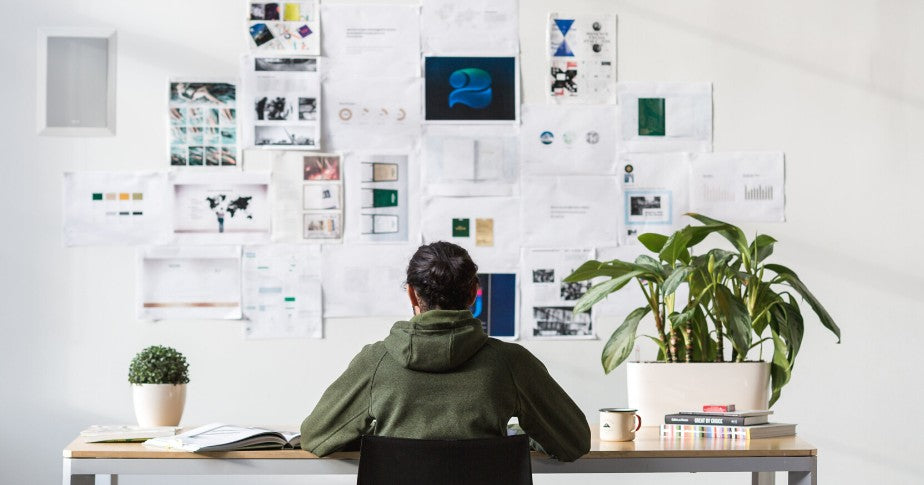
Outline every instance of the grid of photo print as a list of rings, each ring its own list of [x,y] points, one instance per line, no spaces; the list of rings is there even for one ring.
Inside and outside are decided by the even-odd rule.
[[[267,51],[289,51],[304,54],[316,55],[320,53],[318,6],[318,2],[314,1],[284,2],[251,2],[249,4],[249,19],[248,26],[251,49]]]
[[[201,82],[172,80],[169,85],[170,162],[171,166],[238,166],[238,152],[236,114],[236,84],[225,82]]]

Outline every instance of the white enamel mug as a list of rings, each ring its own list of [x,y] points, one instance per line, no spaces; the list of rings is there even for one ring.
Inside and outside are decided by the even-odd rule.
[[[613,408],[604,408],[600,410],[600,426],[599,435],[601,441],[630,441],[635,439],[635,434],[641,426],[641,418],[637,413],[637,409]]]

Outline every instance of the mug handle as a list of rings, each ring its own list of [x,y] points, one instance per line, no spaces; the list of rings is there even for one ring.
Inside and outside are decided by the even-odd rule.
[[[633,431],[634,432],[636,432],[641,428],[642,424],[642,420],[640,415],[636,414],[635,413],[635,417],[637,421],[637,425]]]

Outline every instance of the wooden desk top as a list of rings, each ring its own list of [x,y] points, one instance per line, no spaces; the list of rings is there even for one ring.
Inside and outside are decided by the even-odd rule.
[[[597,425],[592,425],[591,451],[580,459],[624,458],[703,458],[771,456],[776,457],[800,457],[817,455],[817,449],[797,436],[744,440],[702,438],[660,439],[657,427],[644,427],[638,432],[635,440],[628,442],[610,442],[598,440]],[[92,458],[177,459],[216,458],[239,459],[310,459],[319,457],[311,453],[301,450],[272,450],[195,453],[147,448],[140,443],[87,443],[79,436],[63,450],[64,458]],[[341,459],[359,459],[359,452],[332,453],[328,458]],[[544,457],[539,453],[533,452],[533,457]]]

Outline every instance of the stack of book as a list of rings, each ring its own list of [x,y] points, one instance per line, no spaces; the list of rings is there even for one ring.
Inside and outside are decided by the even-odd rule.
[[[774,411],[765,410],[736,411],[733,406],[726,406],[724,411],[719,410],[701,411],[683,411],[665,416],[665,420],[661,427],[661,438],[672,438],[699,437],[727,439],[753,439],[789,436],[795,435],[795,424],[769,422],[769,417]],[[716,409],[716,407],[704,406],[704,410],[708,408]]]

